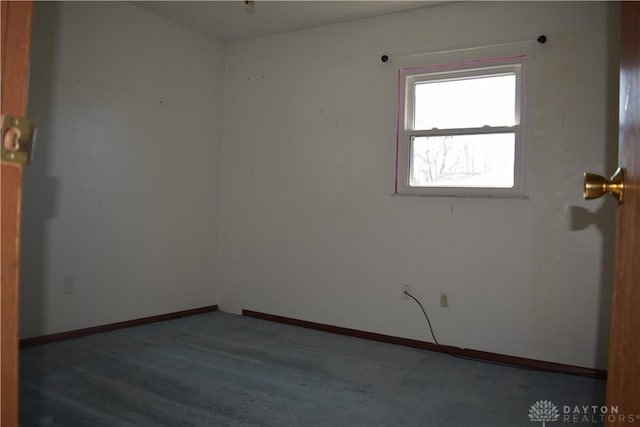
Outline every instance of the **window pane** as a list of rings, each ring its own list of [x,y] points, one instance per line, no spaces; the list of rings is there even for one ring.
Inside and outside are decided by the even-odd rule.
[[[511,126],[515,125],[516,74],[449,80],[438,80],[415,83],[414,130],[465,128],[489,126]]]
[[[413,187],[472,187],[511,188],[514,184],[515,133],[510,133],[493,134],[421,137],[412,137],[411,143],[410,174],[409,184]]]

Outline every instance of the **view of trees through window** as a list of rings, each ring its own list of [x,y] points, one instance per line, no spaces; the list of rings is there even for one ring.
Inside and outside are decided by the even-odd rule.
[[[496,187],[509,188],[514,185],[514,156],[515,142],[513,133],[423,137],[412,137],[411,149],[410,186],[461,187]]]
[[[499,75],[477,76],[467,78],[419,81],[414,86],[413,130],[432,130],[434,135],[410,137],[410,168],[409,185],[416,187],[514,187],[515,132],[488,133],[493,127],[508,127],[516,125],[516,76],[512,72]]]

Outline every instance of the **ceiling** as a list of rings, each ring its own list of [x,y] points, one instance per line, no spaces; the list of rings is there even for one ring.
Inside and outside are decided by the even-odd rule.
[[[276,1],[256,0],[253,7],[246,6],[243,0],[225,1],[134,1],[133,3],[140,7],[184,26],[210,35],[220,41],[229,43],[347,21],[444,3],[444,1]]]

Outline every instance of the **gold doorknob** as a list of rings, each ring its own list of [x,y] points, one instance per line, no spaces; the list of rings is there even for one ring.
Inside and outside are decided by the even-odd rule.
[[[624,169],[618,168],[610,180],[596,174],[586,173],[584,175],[584,199],[593,199],[601,197],[608,192],[621,204],[623,200],[624,184]]]

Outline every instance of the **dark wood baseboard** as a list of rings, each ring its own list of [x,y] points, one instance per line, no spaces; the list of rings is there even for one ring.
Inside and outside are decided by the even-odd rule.
[[[281,323],[333,333],[382,342],[449,354],[454,356],[516,367],[559,373],[582,376],[606,381],[607,371],[543,361],[482,351],[445,345],[438,345],[428,342],[386,335],[302,320],[248,310],[242,310],[243,316],[251,317]]]
[[[99,333],[107,332],[119,329],[142,325],[200,314],[217,311],[219,306],[213,305],[193,309],[170,313],[142,318],[125,321],[92,327],[69,331],[47,335],[23,339],[19,340],[21,348],[78,338]]]

